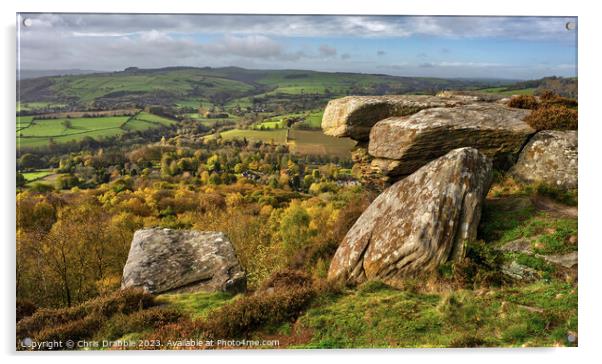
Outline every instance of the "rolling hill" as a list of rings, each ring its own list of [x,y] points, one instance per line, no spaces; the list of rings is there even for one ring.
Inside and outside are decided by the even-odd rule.
[[[206,100],[211,103],[221,105],[234,102],[242,103],[249,102],[248,97],[269,97],[303,95],[339,96],[349,94],[381,94],[432,93],[446,89],[473,89],[503,85],[503,81],[401,77],[378,74],[334,73],[300,70],[253,70],[234,67],[215,68],[173,67],[154,69],[142,69],[131,67],[123,71],[115,72],[43,77],[28,79],[23,79],[18,82],[19,100],[22,104],[39,103],[68,105],[72,108],[81,107],[103,107],[107,108],[129,105],[163,105],[184,104],[188,101]]]

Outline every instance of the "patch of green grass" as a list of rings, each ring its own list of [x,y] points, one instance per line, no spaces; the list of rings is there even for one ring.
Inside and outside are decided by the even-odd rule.
[[[577,293],[570,284],[537,282],[528,286],[493,289],[485,294],[469,290],[458,290],[453,292],[437,294],[418,293],[398,290],[379,284],[368,283],[356,290],[351,290],[313,307],[297,320],[301,327],[312,332],[311,341],[299,347],[320,348],[382,347],[442,347],[465,346],[552,346],[558,344],[568,344],[565,340],[568,332],[577,330]],[[522,306],[535,306],[531,310]]]
[[[531,203],[528,198],[522,197],[516,198],[492,199],[487,199],[484,203],[482,213],[481,222],[479,226],[479,237],[487,242],[499,240],[505,234],[520,226],[522,222],[537,214],[535,208]]]
[[[245,138],[248,140],[258,141],[262,141],[267,143],[286,144],[285,135],[286,137],[286,129],[268,130],[253,130],[237,129],[233,129],[220,133],[221,137],[226,140],[239,139]],[[205,138],[211,139],[215,136],[211,135]]]
[[[206,317],[209,312],[222,306],[233,299],[232,295],[223,292],[211,293],[197,292],[195,293],[164,294],[157,297],[157,302],[162,303],[180,310],[185,313],[190,314],[193,319]]]
[[[482,89],[477,91],[499,94],[504,96],[521,95],[533,95],[536,89],[534,88],[529,88],[513,90],[509,90],[505,87],[492,87],[490,88]]]
[[[36,120],[31,120],[28,126],[17,130],[17,147],[45,147],[49,145],[51,139],[56,143],[78,142],[87,136],[96,139],[120,135],[127,131],[143,130],[160,127],[173,125],[176,121],[145,112],[141,112],[134,117],[122,116],[109,116],[86,118],[68,118]]]
[[[152,123],[160,124],[164,126],[168,126],[172,125],[176,122],[175,121],[164,117],[145,112],[141,112],[135,116],[134,119],[139,120],[140,120]]]
[[[291,129],[289,135],[289,145],[293,153],[304,155],[335,155],[344,158],[351,158],[351,151],[356,144],[353,140],[346,138],[338,138],[325,135],[321,130],[307,130]]]
[[[27,172],[23,173],[23,175],[27,182],[31,182],[40,179],[49,175],[53,173],[53,171],[49,170],[36,170],[38,171],[31,172]]]

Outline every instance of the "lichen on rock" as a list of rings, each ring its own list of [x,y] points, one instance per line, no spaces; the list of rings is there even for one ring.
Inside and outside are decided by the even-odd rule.
[[[246,290],[246,275],[239,263],[230,240],[221,232],[205,232],[190,230],[178,230],[154,228],[136,230],[132,241],[127,261],[123,271],[122,288],[133,287],[140,287],[152,293],[201,291],[215,291],[240,292]]]
[[[328,276],[331,280],[342,280],[352,283],[360,283],[366,280],[378,279],[393,286],[402,286],[404,277],[411,275],[432,271],[445,262],[463,258],[465,243],[475,239],[480,218],[482,202],[489,188],[492,177],[492,164],[490,159],[473,148],[458,148],[427,164],[408,177],[394,184],[377,197],[350,229],[340,245],[331,263]]]

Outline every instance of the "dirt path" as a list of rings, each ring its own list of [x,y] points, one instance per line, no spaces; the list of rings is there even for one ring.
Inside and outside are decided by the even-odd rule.
[[[531,196],[531,201],[535,208],[541,211],[544,211],[551,215],[557,217],[578,218],[578,211],[577,207],[565,205],[555,201],[547,197],[541,196]]]

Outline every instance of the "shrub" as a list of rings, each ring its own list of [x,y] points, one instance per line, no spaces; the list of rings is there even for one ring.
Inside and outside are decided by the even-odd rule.
[[[273,274],[267,279],[263,283],[260,288],[260,292],[262,290],[264,291],[270,288],[277,289],[286,289],[292,287],[308,287],[312,285],[312,281],[310,277],[305,273],[301,271],[296,270],[284,269],[285,270],[278,271]]]
[[[453,280],[460,285],[464,287],[489,286],[498,286],[504,283],[505,277],[501,270],[504,259],[502,253],[481,240],[467,244],[466,257],[461,261],[453,264]]]
[[[194,321],[183,319],[176,323],[163,326],[150,335],[150,339],[165,341],[183,338],[192,339],[234,339],[247,337],[256,330],[269,326],[293,321],[305,310],[317,293],[323,294],[336,292],[336,287],[328,284],[324,284],[314,287],[309,276],[302,272],[289,270],[285,270],[273,274],[254,294],[238,298],[211,313],[207,319]]]
[[[509,108],[510,107],[524,109],[535,109],[539,107],[539,103],[536,97],[528,95],[518,95],[520,96],[515,96],[510,99],[508,103]]]
[[[568,108],[564,106],[551,105],[534,110],[523,120],[528,123],[531,127],[538,131],[543,130],[577,130],[578,126],[578,114],[577,110]]]
[[[214,339],[227,338],[238,338],[247,337],[251,332],[264,326],[294,321],[309,304],[315,293],[311,286],[293,286],[288,288],[276,289],[272,292],[266,291],[257,292],[254,296],[247,296],[221,308],[210,319],[205,322],[204,331],[206,336]]]
[[[41,330],[36,333],[34,337],[36,341],[64,341],[71,340],[76,341],[91,338],[102,323],[103,318],[97,314],[93,314],[78,320],[66,322],[59,325],[43,327]]]
[[[571,108],[577,108],[578,104],[577,100],[570,98],[560,96],[549,90],[544,90],[539,96],[543,105],[551,106],[549,105],[556,105],[563,106]]]
[[[168,324],[177,322],[182,316],[179,312],[173,309],[158,307],[151,307],[151,308],[134,312],[128,315],[120,314],[115,315],[103,324],[102,328],[96,335],[97,338],[103,340],[112,340],[117,339],[128,333],[141,332],[151,329],[156,329]]]
[[[101,323],[116,314],[129,314],[150,307],[154,304],[153,296],[139,289],[128,289],[119,291],[107,296],[102,296],[73,307],[57,309],[40,309],[31,316],[20,320],[17,325],[17,339],[28,337],[41,341],[61,340],[66,337],[73,340],[87,338],[91,338],[99,328]]]

